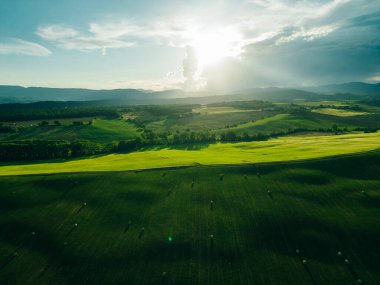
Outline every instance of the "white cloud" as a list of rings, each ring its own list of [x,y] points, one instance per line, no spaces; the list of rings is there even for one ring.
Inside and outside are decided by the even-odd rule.
[[[302,39],[306,41],[310,41],[314,40],[318,38],[324,37],[336,30],[339,27],[336,25],[330,25],[326,26],[316,27],[306,30],[302,28],[299,30],[294,32],[289,36],[284,36],[279,38],[276,42],[276,44],[281,44],[290,42],[298,39]]]
[[[39,27],[36,33],[42,38],[67,50],[99,50],[104,56],[111,48],[125,48],[134,45],[147,43],[185,49],[188,45],[195,49],[198,58],[189,59],[189,54],[184,52],[185,60],[181,70],[177,73],[185,83],[185,87],[200,82],[204,85],[204,80],[208,81],[211,75],[203,66],[206,61],[223,57],[225,61],[241,58],[239,64],[249,66],[260,62],[256,57],[265,50],[270,50],[273,58],[280,54],[279,58],[272,62],[271,67],[299,47],[313,48],[317,51],[329,45],[333,48],[349,48],[348,41],[361,44],[368,38],[368,34],[357,34],[353,38],[346,32],[352,18],[379,11],[379,5],[377,0],[315,0],[311,1],[301,0],[246,0],[233,2],[226,1],[208,2],[196,7],[186,10],[174,10],[167,14],[159,17],[146,19],[138,18],[107,18],[102,21],[90,22],[85,30],[79,30],[61,25],[51,25]],[[268,69],[268,79],[276,76],[284,78],[283,75],[272,74]],[[188,68],[195,64],[197,70]],[[244,76],[250,77],[248,71]],[[320,61],[314,64],[321,66]],[[294,64],[288,63],[288,68]],[[182,64],[178,62],[179,69]],[[216,73],[221,71],[216,69]]]
[[[232,31],[243,35],[235,44],[242,51],[244,46],[279,35],[285,30],[291,28],[292,32],[277,43],[285,43],[297,39],[311,40],[325,36],[339,27],[336,22],[332,23],[327,17],[351,1],[347,0],[336,0],[322,3],[318,1],[293,1],[255,0],[253,1],[244,1],[240,4],[235,4],[237,11],[231,15],[227,10],[221,18],[219,13],[214,17],[212,13],[206,17],[201,13],[191,13],[179,16],[165,15],[165,17],[146,20],[140,19],[130,19],[108,20],[101,22],[91,22],[85,32],[61,25],[49,25],[39,27],[36,33],[42,38],[56,44],[62,48],[70,50],[88,50],[99,49],[104,54],[105,49],[114,48],[124,48],[147,41],[157,44],[183,48],[193,43],[195,38],[204,35],[211,35],[216,29]],[[337,21],[342,19],[333,19]]]
[[[0,42],[0,54],[17,54],[21,55],[38,56],[49,56],[51,53],[51,51],[39,44],[32,42],[14,38],[12,38],[5,41]]]
[[[156,79],[134,80],[127,80],[125,81],[121,80],[117,81],[101,82],[96,83],[92,82],[82,83],[76,86],[82,88],[105,89],[133,89],[152,90],[159,91],[175,89],[179,89],[182,87],[182,83],[180,80],[170,79],[160,78],[162,79]]]
[[[74,29],[70,28],[60,25],[48,25],[39,27],[36,33],[38,36],[55,44],[62,48],[69,50],[79,50],[83,51],[88,50],[101,50],[104,56],[107,48],[124,48],[133,46],[136,43],[110,35],[104,35],[91,32],[82,33]]]

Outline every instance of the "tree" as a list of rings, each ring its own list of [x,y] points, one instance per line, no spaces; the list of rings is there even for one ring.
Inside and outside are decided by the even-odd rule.
[[[41,121],[41,122],[37,124],[40,126],[45,126],[49,125],[49,122],[48,122],[44,120],[45,121]]]

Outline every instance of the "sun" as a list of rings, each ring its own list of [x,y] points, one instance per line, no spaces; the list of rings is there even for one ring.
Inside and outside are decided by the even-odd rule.
[[[229,58],[235,58],[239,57],[242,52],[242,38],[240,34],[230,29],[222,29],[214,31],[197,33],[194,37],[190,45],[195,51],[199,65],[202,69],[211,65],[218,63],[224,59]]]

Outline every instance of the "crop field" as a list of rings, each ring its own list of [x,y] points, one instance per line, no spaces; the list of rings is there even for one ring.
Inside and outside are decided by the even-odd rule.
[[[50,125],[46,126],[38,126],[21,129],[16,133],[10,133],[9,135],[1,137],[4,140],[18,140],[35,139],[58,140],[89,140],[102,143],[110,142],[114,140],[124,140],[136,137],[138,134],[135,126],[130,123],[123,120],[111,120],[97,119],[93,121],[92,125],[88,125],[86,120],[83,125],[76,126],[65,124],[61,126]]]
[[[241,112],[252,112],[252,110],[244,110],[231,107],[211,107],[203,106],[205,107],[195,108],[191,111],[194,113],[199,113],[203,115],[220,114],[230,113]]]
[[[349,110],[338,109],[330,108],[321,108],[317,109],[314,109],[313,112],[330,115],[344,117],[358,116],[362,115],[366,115],[370,114],[368,112],[364,112]]]
[[[338,285],[357,284],[359,278],[365,284],[380,284],[380,248],[378,244],[380,237],[380,154],[377,152],[358,156],[306,162],[226,167],[195,167],[135,172],[114,172],[20,176],[4,176],[0,178],[0,284],[258,284],[268,285],[299,284],[325,284]]]
[[[326,119],[317,119],[309,115],[301,114],[278,114],[270,117],[257,120],[257,121],[245,123],[231,128],[218,130],[214,131],[217,133],[230,130],[235,132],[238,134],[249,133],[247,134],[268,133],[277,132],[297,128],[313,129],[324,128],[330,128],[334,123],[334,121]]]
[[[312,130],[311,129],[316,130],[320,128],[330,128],[334,125],[347,128],[349,130],[359,127],[379,127],[380,114],[371,114],[364,112],[361,113],[355,112],[356,115],[344,116],[333,114],[314,112],[304,112],[302,113],[290,114],[288,113],[278,114],[251,122],[244,123],[233,127],[223,129],[215,130],[214,133],[220,133],[224,131],[233,131],[239,134],[247,133],[250,134],[265,133],[278,132],[290,129],[301,128]],[[335,111],[341,111],[349,113],[352,111],[334,110]]]
[[[239,124],[272,116],[277,113],[273,111],[263,111],[241,110],[228,107],[219,108],[217,107],[213,107],[211,112],[204,112],[194,113],[194,115],[181,118],[170,118],[157,121],[147,124],[147,128],[159,131],[174,130],[182,130],[189,129],[197,131],[202,130],[209,130],[221,128],[235,124]]]
[[[333,156],[376,150],[380,148],[380,132],[375,133],[361,133],[340,135],[318,136],[284,137],[266,141],[199,145],[197,149],[176,148],[160,148],[123,154],[113,154],[68,160],[55,160],[44,162],[32,162],[28,163],[18,162],[0,164],[0,175],[13,175],[72,172],[105,171],[118,171],[154,168],[199,165],[251,164],[261,162],[282,162],[292,160],[300,160]]]

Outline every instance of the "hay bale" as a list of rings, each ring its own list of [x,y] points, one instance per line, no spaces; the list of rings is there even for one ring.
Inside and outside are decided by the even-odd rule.
[[[307,260],[305,259],[303,259],[302,262],[305,266],[307,264]]]
[[[342,256],[342,252],[340,251],[338,251],[337,254],[337,256]]]
[[[145,229],[146,228],[142,227],[139,234],[138,239],[141,239],[144,233]]]
[[[76,223],[75,222],[74,227],[78,227],[78,224]]]
[[[363,284],[363,282],[360,278],[358,279],[357,280],[357,284]]]

